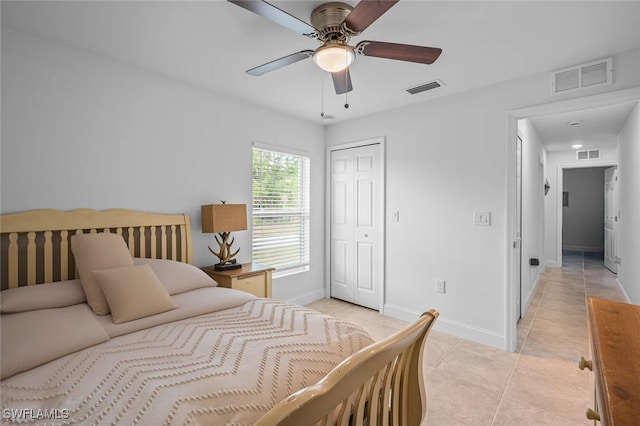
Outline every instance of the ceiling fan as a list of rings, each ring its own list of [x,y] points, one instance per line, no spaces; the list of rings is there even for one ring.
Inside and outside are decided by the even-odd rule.
[[[443,51],[439,48],[375,41],[361,41],[355,47],[348,44],[351,37],[359,35],[400,0],[362,0],[354,7],[344,3],[332,2],[322,4],[314,9],[310,17],[311,25],[263,0],[228,0],[228,1],[306,37],[317,39],[322,45],[314,50],[305,50],[291,54],[247,70],[248,75],[258,76],[311,57],[319,67],[332,74],[336,94],[342,94],[353,90],[349,68],[357,55],[383,58],[427,64],[432,64]]]

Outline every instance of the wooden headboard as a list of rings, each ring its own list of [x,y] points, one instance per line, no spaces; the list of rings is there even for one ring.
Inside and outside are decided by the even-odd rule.
[[[0,273],[2,290],[15,287],[72,279],[77,277],[74,258],[70,248],[70,239],[74,234],[104,232],[116,233],[122,235],[133,257],[168,259],[191,263],[192,257],[190,218],[185,214],[158,214],[122,209],[100,211],[88,209],[80,209],[71,211],[49,210],[36,210],[0,215]]]

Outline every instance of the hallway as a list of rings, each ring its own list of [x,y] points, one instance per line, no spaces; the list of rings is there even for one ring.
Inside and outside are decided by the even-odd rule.
[[[564,259],[564,267],[548,269],[541,276],[528,311],[518,324],[518,347],[515,353],[506,352],[434,330],[427,340],[424,362],[428,407],[426,426],[510,426],[517,425],[556,426],[593,425],[585,416],[586,409],[593,407],[593,380],[590,371],[580,371],[576,365],[580,357],[589,355],[587,334],[586,297],[595,297],[623,301],[624,297],[616,285],[616,276],[604,268],[602,260],[586,257],[581,253],[569,253]],[[379,340],[407,324],[394,318],[380,316],[377,312],[333,299],[324,299],[308,305],[313,308],[360,324]]]
[[[626,301],[617,284],[616,276],[604,267],[602,259],[586,256],[580,252],[568,252],[563,255],[563,268],[549,268],[542,274],[527,313],[518,323],[518,350],[520,357],[516,366],[514,376],[507,386],[503,400],[496,417],[499,421],[508,410],[503,401],[516,400],[528,407],[532,407],[541,417],[537,422],[532,418],[522,418],[520,424],[553,424],[557,425],[594,424],[585,417],[586,408],[593,408],[593,378],[588,370],[581,371],[576,367],[581,355],[589,360],[589,342],[587,332],[586,298],[593,297],[619,301]],[[544,420],[549,415],[558,415],[558,419],[548,423]],[[510,424],[498,421],[493,424]]]
[[[624,297],[616,283],[616,276],[604,267],[602,259],[586,256],[579,252],[566,252],[563,256],[563,268],[549,268],[541,276],[531,303],[526,314],[518,323],[518,350],[525,354],[553,357],[573,361],[586,354],[588,340],[585,340],[587,331],[586,298],[592,297],[625,302]]]

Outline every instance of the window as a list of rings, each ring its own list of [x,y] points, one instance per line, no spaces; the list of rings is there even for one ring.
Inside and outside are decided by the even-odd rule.
[[[253,261],[276,268],[278,272],[300,270],[306,270],[309,264],[310,204],[309,192],[310,182],[310,161],[308,157],[267,149],[253,147],[253,170],[252,233]]]

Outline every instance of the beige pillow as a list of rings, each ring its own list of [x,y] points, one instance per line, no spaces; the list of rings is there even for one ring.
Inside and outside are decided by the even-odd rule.
[[[178,307],[157,277],[149,265],[134,266],[95,271],[93,273],[108,303],[112,316],[113,322],[117,324],[157,314],[174,309]]]
[[[109,313],[109,307],[100,288],[91,271],[121,267],[133,266],[133,260],[124,239],[119,235],[110,233],[77,234],[71,237],[71,248],[74,255],[82,286],[86,296],[87,302],[96,314],[105,315]]]
[[[42,309],[57,308],[79,304],[86,302],[86,298],[79,279],[42,284],[26,286],[8,289],[0,292],[0,310],[3,314],[8,313],[16,313]]]
[[[96,344],[109,340],[109,337],[91,310],[85,303],[66,307],[51,309],[43,309],[25,312],[1,315],[0,323],[2,342],[0,348],[1,364],[0,362],[1,378],[3,379]]]
[[[133,258],[134,264],[139,265],[148,264],[169,293],[171,295],[182,293],[195,289],[206,287],[217,286],[217,282],[199,268],[193,265],[177,261],[161,259],[137,258]]]

